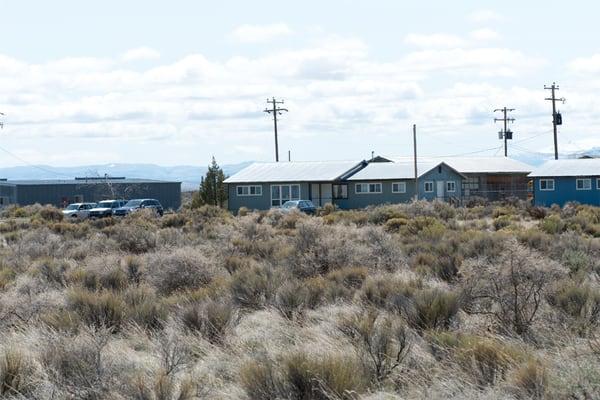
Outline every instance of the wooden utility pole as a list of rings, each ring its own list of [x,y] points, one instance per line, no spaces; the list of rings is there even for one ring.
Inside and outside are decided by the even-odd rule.
[[[417,159],[417,149],[416,128],[416,124],[413,124],[413,139],[414,161],[414,167],[415,189],[415,200],[418,200],[419,196],[418,176]]]
[[[507,113],[516,110],[505,107],[501,109],[495,109],[494,112],[499,112],[497,111],[503,112],[503,118],[494,118],[494,122],[503,121],[504,123],[504,127],[500,134],[500,139],[504,139],[504,156],[507,157],[507,141],[512,139],[513,132],[507,129],[507,123],[516,121],[514,118],[508,118]]]
[[[556,111],[556,101],[560,101],[564,103],[567,100],[564,98],[556,98],[555,91],[559,90],[559,86],[555,82],[550,86],[544,86],[544,90],[551,90],[551,97],[544,99],[548,101],[552,101],[553,128],[554,147],[555,159],[558,159],[557,129],[557,125],[562,125],[562,115]]]
[[[278,144],[277,118],[277,115],[282,115],[282,111],[288,112],[287,108],[280,108],[277,104],[283,104],[284,100],[278,101],[273,97],[271,100],[267,99],[267,103],[269,103],[273,108],[267,108],[263,111],[270,114],[273,114],[274,125],[275,145],[275,157],[277,163],[279,161]]]

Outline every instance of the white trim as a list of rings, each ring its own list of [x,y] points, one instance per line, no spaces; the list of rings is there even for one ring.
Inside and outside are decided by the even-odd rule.
[[[542,191],[554,191],[555,189],[555,180],[553,179],[540,179],[539,182],[539,190]],[[542,181],[546,182],[546,189],[543,189],[542,186]],[[552,189],[548,188],[548,183],[552,182]]]
[[[406,182],[392,182],[392,193],[406,193]],[[394,185],[397,185],[398,190],[395,191],[394,189]]]
[[[249,197],[262,196],[262,185],[237,185],[236,188],[236,193],[238,197]],[[240,194],[240,189],[244,189],[242,188],[247,188],[249,193],[245,194]],[[255,193],[251,195],[251,188],[255,188]]]
[[[424,192],[427,193],[433,193],[434,191],[434,182],[432,181],[424,181]],[[427,190],[427,185],[430,184],[431,186],[431,190]]]
[[[446,192],[453,193],[457,192],[456,191],[456,182],[454,181],[447,181],[446,184]],[[449,184],[452,184],[452,189],[449,188]]]
[[[358,194],[381,194],[382,192],[382,183],[380,182],[372,182],[366,183],[362,182],[364,183],[356,183],[355,186],[355,193]],[[379,190],[377,191],[371,191],[371,185],[379,185]],[[356,189],[359,187],[363,187],[361,186],[366,185],[367,189],[366,191],[360,191]]]
[[[270,184],[270,207],[279,207],[283,205],[286,201],[293,200],[299,200],[302,198],[301,191],[301,184]],[[287,187],[285,186],[289,187],[289,198],[284,199],[282,195],[282,187]],[[274,199],[273,197],[273,187],[279,187],[279,199]],[[292,187],[298,187],[298,197],[296,198],[292,196]],[[279,204],[274,206],[273,201],[274,200],[278,200]]]
[[[592,187],[591,178],[580,178],[576,179],[576,190],[580,191],[584,191],[591,190]],[[585,185],[581,188],[577,187],[580,186],[577,184],[581,181],[585,183],[586,181],[589,182],[589,185],[586,189]]]

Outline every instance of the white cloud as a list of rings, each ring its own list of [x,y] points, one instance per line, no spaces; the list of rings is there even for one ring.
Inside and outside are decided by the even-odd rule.
[[[160,58],[160,53],[156,50],[149,47],[142,46],[144,47],[140,47],[133,49],[129,50],[123,54],[122,59],[127,62],[146,60],[152,60]]]
[[[437,48],[444,47],[448,48],[455,47],[460,47],[465,45],[465,41],[460,37],[455,35],[445,34],[410,34],[405,37],[404,42],[408,44],[420,47],[429,48]]]
[[[483,23],[487,22],[500,21],[503,19],[502,15],[493,10],[487,9],[483,9],[481,10],[477,10],[468,15],[468,19],[473,22],[478,23]]]
[[[497,32],[491,29],[487,28],[482,28],[484,29],[473,30],[475,31],[470,32],[469,36],[473,39],[477,41],[489,41],[496,40],[500,39],[500,34]]]
[[[234,29],[231,33],[231,37],[238,42],[247,43],[253,43],[269,41],[280,37],[289,35],[293,33],[292,29],[287,25],[283,23],[275,23],[277,24],[261,25],[247,25],[249,24],[242,25]]]
[[[570,70],[576,73],[584,74],[591,73],[596,73],[600,72],[600,54],[595,54],[589,57],[583,57],[577,58],[570,62],[568,66]]]

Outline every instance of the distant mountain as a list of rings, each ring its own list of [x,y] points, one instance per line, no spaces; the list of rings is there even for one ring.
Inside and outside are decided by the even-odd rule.
[[[513,158],[533,166],[537,166],[542,164],[546,161],[554,159],[554,153],[538,153],[534,154],[521,154],[513,156]],[[562,159],[566,158],[571,159],[576,158],[587,157],[600,158],[600,147],[594,147],[587,150],[576,151],[578,152],[559,153],[559,158]]]
[[[186,191],[198,189],[201,177],[207,172],[207,166],[176,166],[168,167],[151,164],[105,164],[103,165],[89,165],[69,167],[55,167],[44,165],[22,166],[16,167],[0,168],[0,178],[5,178],[10,180],[21,179],[65,179],[88,176],[88,177],[110,175],[131,178],[139,178],[176,181],[182,182],[182,190]],[[221,165],[226,175],[232,175],[252,163],[251,160],[237,164]]]

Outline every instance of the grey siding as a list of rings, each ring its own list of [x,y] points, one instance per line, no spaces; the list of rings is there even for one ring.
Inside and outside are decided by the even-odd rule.
[[[125,183],[113,183],[109,185],[105,183],[93,183],[86,182],[82,183],[39,184],[27,184],[12,186],[15,191],[15,203],[20,205],[43,204],[50,204],[61,208],[66,204],[74,202],[77,196],[82,196],[85,202],[95,202],[106,199],[154,198],[160,201],[164,208],[176,210],[181,206],[181,184],[177,182]],[[0,184],[0,191],[7,190],[8,185]]]
[[[300,199],[309,199],[309,188],[310,184],[307,182],[271,182],[267,183],[233,183],[227,184],[228,188],[228,209],[233,212],[237,212],[242,206],[252,210],[267,210],[271,208],[271,185],[289,185],[296,184],[300,185]],[[249,185],[257,185],[262,187],[262,196],[237,196],[237,186],[247,186]]]

